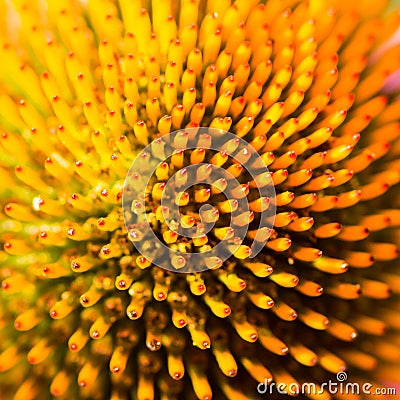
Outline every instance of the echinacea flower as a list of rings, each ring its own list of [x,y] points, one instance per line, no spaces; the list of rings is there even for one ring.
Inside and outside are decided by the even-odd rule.
[[[400,150],[399,92],[388,90],[387,79],[400,68],[400,45],[383,46],[400,25],[400,14],[386,12],[386,1],[258,0],[143,0],[33,1],[16,0],[0,2],[0,143],[1,231],[0,274],[3,289],[0,298],[0,391],[2,399],[203,399],[256,399],[258,382],[309,383],[320,385],[346,369],[353,382],[376,382],[383,373],[387,379],[399,372],[400,280],[398,266]],[[207,203],[215,207],[208,219],[218,222],[211,233],[185,241],[166,226],[157,203],[169,178],[189,164],[204,162],[227,169],[242,185],[236,196],[249,199],[250,212],[241,215],[239,223],[250,228],[240,249],[221,265],[214,265],[207,271],[185,275],[160,269],[132,246],[124,221],[121,203],[126,173],[140,151],[154,140],[178,129],[208,127],[229,131],[251,144],[268,167],[275,190],[276,217],[264,249],[252,260],[248,250],[258,233],[255,223],[266,199],[255,196],[255,187],[268,178],[250,179],[243,166],[228,159],[228,154],[197,149],[178,153],[161,163],[147,191],[155,206],[142,211],[152,220],[155,233],[165,245],[185,251],[206,250],[231,233],[223,215],[231,214],[237,203],[220,198],[225,181],[215,182],[214,188],[198,185],[177,199],[187,226],[199,224],[198,204]],[[131,203],[132,212],[142,204]]]

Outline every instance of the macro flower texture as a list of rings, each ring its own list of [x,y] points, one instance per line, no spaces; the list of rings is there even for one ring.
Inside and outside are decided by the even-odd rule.
[[[345,371],[349,381],[379,386],[400,376],[400,272],[399,268],[400,206],[400,77],[399,10],[387,1],[303,0],[40,0],[0,1],[0,282],[0,398],[5,400],[70,399],[111,400],[212,400],[283,398],[276,390],[265,396],[257,390],[259,383],[314,384],[318,387]],[[146,203],[131,201],[127,210],[122,207],[125,179],[134,160],[145,147],[176,131],[204,127],[229,132],[249,144],[270,172],[251,177],[245,170],[250,162],[243,151],[236,159],[227,149],[211,150],[204,144],[211,138],[203,135],[195,148],[185,149],[185,134],[178,137],[181,147],[159,164],[146,189]],[[236,224],[247,229],[244,239],[227,260],[210,259],[206,270],[179,274],[181,260],[171,258],[172,270],[161,268],[134,247],[135,240],[151,250],[152,244],[139,229],[132,231],[124,222],[125,213],[147,217],[158,241],[173,251],[206,252],[235,234],[228,217],[236,211],[239,199],[248,202],[248,210],[233,218]],[[202,216],[214,224],[210,231],[189,239],[178,234],[165,220],[160,200],[168,180],[185,178],[185,167],[200,163],[222,169],[239,182],[228,200],[223,193],[231,181],[222,178],[209,185],[200,182],[175,195],[182,227],[201,227],[200,207],[206,203],[212,207]],[[298,394],[298,398],[323,399],[370,398],[366,395],[326,392]],[[271,228],[257,228],[261,212],[271,206],[277,207]],[[275,197],[260,197],[256,189],[270,182],[274,186]],[[251,245],[266,238],[261,251],[252,258]],[[234,138],[227,147],[233,151],[238,143]]]

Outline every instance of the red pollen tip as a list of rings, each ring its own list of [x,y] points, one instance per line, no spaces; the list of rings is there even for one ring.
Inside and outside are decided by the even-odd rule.
[[[179,380],[181,377],[182,376],[181,373],[177,372],[173,374],[173,378],[176,380]]]
[[[71,343],[69,346],[70,350],[72,351],[76,351],[78,347],[75,343]]]
[[[71,263],[71,265],[72,269],[76,270],[80,269],[80,264],[78,262],[74,261]]]
[[[161,300],[165,299],[165,294],[163,292],[159,292],[157,295],[157,297],[160,301]]]

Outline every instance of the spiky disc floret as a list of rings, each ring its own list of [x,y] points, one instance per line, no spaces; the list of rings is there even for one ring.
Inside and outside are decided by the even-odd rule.
[[[400,227],[398,184],[400,178],[398,96],[380,93],[387,77],[399,67],[400,46],[381,47],[399,25],[398,13],[379,19],[386,2],[304,1],[269,0],[264,5],[255,0],[167,1],[126,1],[90,0],[86,3],[63,0],[36,3],[21,1],[6,6],[10,29],[1,23],[1,125],[0,186],[4,213],[0,215],[2,245],[1,260],[0,380],[2,396],[17,399],[57,398],[120,399],[253,399],[259,381],[322,383],[347,367],[353,381],[377,378],[372,372],[382,363],[399,362],[399,304],[398,243],[393,240]],[[247,245],[257,238],[251,224],[255,214],[264,207],[264,200],[253,197],[255,184],[262,184],[266,176],[250,182],[241,165],[225,160],[225,154],[196,150],[176,154],[159,167],[148,191],[156,205],[165,182],[188,163],[204,162],[225,167],[243,184],[239,195],[249,198],[251,212],[241,215],[240,223],[250,227],[243,247],[220,267],[203,273],[187,275],[162,271],[133,249],[124,226],[121,203],[125,175],[138,152],[153,139],[182,127],[208,126],[232,132],[252,144],[269,167],[276,192],[277,216],[264,251],[250,261]],[[208,202],[214,206],[210,221],[231,212],[236,204],[219,198],[218,189],[227,183],[220,181],[212,189],[200,186],[179,197],[178,204],[185,208],[184,222],[190,227],[199,220],[194,204]],[[168,228],[156,208],[147,212],[161,240],[172,248],[205,249],[232,232],[222,218],[211,234],[185,242]],[[142,206],[132,202],[132,211]],[[130,236],[140,240],[140,231]]]

